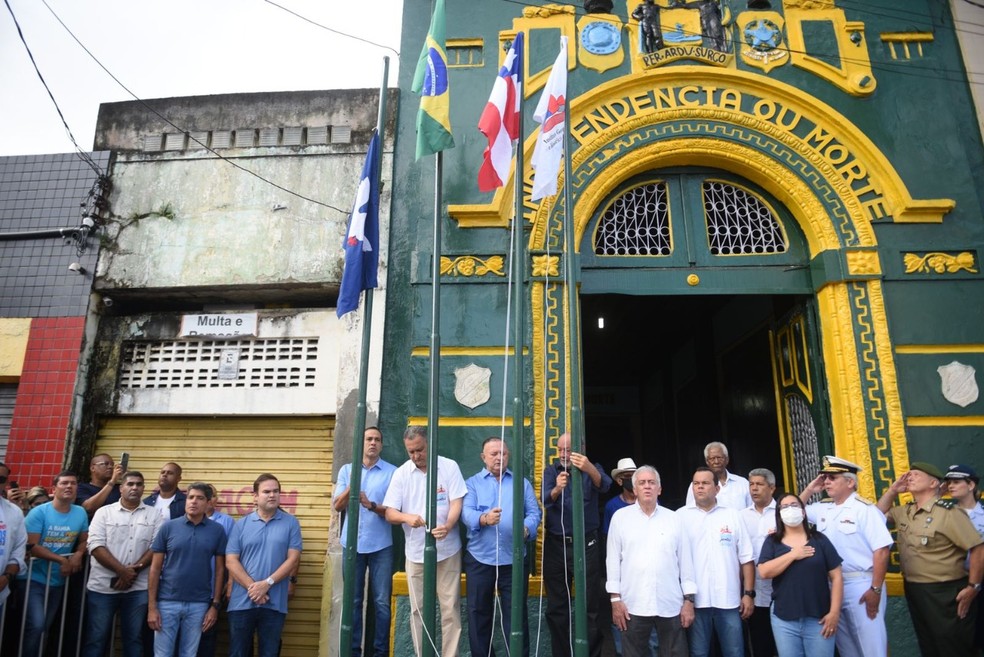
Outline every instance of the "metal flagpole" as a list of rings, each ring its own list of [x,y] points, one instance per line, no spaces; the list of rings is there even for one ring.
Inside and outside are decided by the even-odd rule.
[[[422,657],[432,657],[434,649],[428,637],[435,637],[436,621],[435,614],[436,592],[436,541],[431,532],[436,524],[437,514],[436,490],[438,481],[439,407],[440,329],[440,273],[442,222],[443,151],[437,151],[435,163],[435,194],[433,224],[432,267],[432,297],[428,423],[427,487],[427,531],[425,538],[423,580],[423,607],[421,611],[424,630],[422,641]]]
[[[364,444],[363,436],[366,422],[368,377],[374,289],[365,289],[362,325],[361,351],[358,396],[353,433],[353,452],[347,513],[348,521],[343,566],[343,598],[339,652],[341,657],[349,657],[352,651],[353,613],[363,613],[362,609],[354,610],[355,563],[357,551],[362,467]],[[389,56],[383,57],[383,77],[380,91],[377,129],[379,144],[376,155],[381,164],[386,113],[386,96],[388,80]],[[382,165],[375,167],[376,179],[372,183],[376,190],[380,189]],[[376,250],[381,247],[376,243]]]
[[[571,451],[583,454],[583,423],[580,378],[581,367],[580,350],[580,325],[578,309],[578,280],[577,259],[575,252],[571,186],[572,176],[570,158],[570,100],[566,95],[564,113],[564,225],[565,275],[567,290],[567,336],[569,357],[571,416],[569,431],[571,435]],[[586,586],[583,479],[579,470],[576,476],[571,476],[572,500],[575,604],[574,633],[574,653],[576,657],[586,657],[589,650],[587,637]]]
[[[512,368],[514,380],[513,415],[513,447],[516,453],[512,460],[513,490],[513,520],[511,621],[511,630],[508,638],[511,655],[522,655],[524,651],[524,633],[527,590],[527,575],[524,560],[526,540],[524,535],[525,497],[524,485],[525,473],[526,443],[524,433],[525,399],[524,361],[523,356],[525,316],[525,269],[526,259],[525,222],[523,218],[524,164],[523,141],[524,135],[523,105],[522,100],[524,91],[520,90],[519,97],[518,125],[514,177],[514,195],[512,285],[512,325],[514,351]],[[519,70],[523,72],[523,61],[519,62]]]

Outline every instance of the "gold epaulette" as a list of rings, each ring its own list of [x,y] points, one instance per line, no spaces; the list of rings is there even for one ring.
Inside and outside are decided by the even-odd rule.
[[[859,494],[855,493],[855,499],[860,502],[866,505],[870,506],[874,504],[874,502],[868,499],[863,497]]]

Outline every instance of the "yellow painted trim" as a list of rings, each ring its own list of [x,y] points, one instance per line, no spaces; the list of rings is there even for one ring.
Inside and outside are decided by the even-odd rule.
[[[501,417],[484,417],[439,417],[439,427],[489,427],[512,426],[513,421],[511,416]],[[408,426],[428,426],[428,421],[427,417],[421,416],[412,416],[408,418]],[[524,420],[524,426],[530,426],[530,418],[526,417]]]
[[[879,35],[882,42],[930,42],[934,41],[934,34],[929,32],[884,32]]]
[[[863,22],[847,20],[844,10],[832,7],[828,9],[786,9],[785,14],[788,45],[792,64],[831,82],[846,92],[855,96],[867,96],[873,93],[877,85],[870,63]],[[803,33],[802,23],[821,20],[832,22],[840,56],[840,68],[810,54]]]
[[[950,345],[897,345],[895,349],[896,354],[940,354],[963,353],[984,353],[984,344],[954,344]]]
[[[922,416],[916,417],[910,416],[907,420],[907,425],[911,427],[953,427],[984,426],[984,416]]]
[[[484,47],[484,39],[480,38],[450,38],[446,40],[446,48],[459,47]]]
[[[845,179],[840,169],[795,135],[770,121],[726,107],[698,105],[661,109],[649,108],[644,112],[618,122],[600,132],[588,135],[573,154],[575,166],[611,148],[612,141],[643,127],[673,120],[697,121],[703,119],[728,122],[768,134],[815,165],[848,208],[858,241],[854,246],[874,246],[876,242],[868,221],[883,214],[901,223],[939,223],[956,204],[952,199],[913,199],[889,158],[847,117],[803,91],[782,82],[752,72],[688,65],[649,70],[600,85],[571,102],[572,124],[577,126],[587,114],[611,101],[645,94],[656,88],[726,88],[747,97],[764,99],[794,115],[802,116],[833,135],[865,167],[868,179],[881,195],[881,202],[875,207],[870,200],[862,203]],[[771,193],[791,209],[801,208],[800,223],[806,216],[819,225],[811,231],[804,227],[813,255],[836,245],[820,237],[821,225],[830,225],[823,209],[817,218],[818,200],[794,174],[783,171],[783,181],[773,180],[778,170],[775,160],[756,151],[720,139],[684,138],[672,149],[664,142],[646,147],[647,156],[640,159],[638,150],[607,167],[613,175],[605,176],[609,192],[624,181],[626,175],[679,164],[715,166],[742,175]],[[449,214],[462,226],[507,225],[512,208],[514,174],[487,205],[449,206]],[[526,219],[541,218],[554,204],[550,197],[541,204],[526,206]],[[578,214],[592,212],[601,203],[588,204],[582,194],[575,209]],[[534,131],[522,145],[528,163],[537,135]],[[531,241],[534,247],[543,242],[535,226]],[[531,171],[523,171],[526,185],[531,181]],[[785,183],[795,184],[796,190],[784,190]]]
[[[405,571],[399,571],[394,573],[392,578],[391,609],[396,609],[396,602],[395,598],[399,596],[409,596],[409,587],[407,581],[407,576]],[[542,579],[541,576],[535,576],[531,575],[528,579],[528,597],[540,597],[539,591]],[[460,595],[464,597],[466,594],[466,577],[462,573],[460,581]]]
[[[514,355],[515,351],[514,347],[494,346],[489,346],[481,347],[477,346],[475,347],[441,347],[440,352],[441,356],[510,356]],[[411,350],[411,357],[430,357],[430,347],[416,347]],[[524,347],[523,351],[524,355],[528,355],[529,349]]]
[[[878,251],[875,250],[846,251],[845,256],[848,273],[852,276],[879,276],[882,272]]]
[[[885,583],[887,586],[887,592],[889,596],[904,596],[904,588],[903,579],[900,573],[887,573],[885,579]]]

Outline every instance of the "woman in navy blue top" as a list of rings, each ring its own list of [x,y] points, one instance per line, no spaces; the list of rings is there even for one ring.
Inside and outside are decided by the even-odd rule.
[[[787,494],[780,497],[776,510],[776,532],[766,539],[761,550],[758,569],[760,577],[773,579],[772,626],[779,657],[832,657],[835,647],[834,634],[837,628],[843,595],[842,560],[828,539],[805,521],[805,507],[796,495]]]

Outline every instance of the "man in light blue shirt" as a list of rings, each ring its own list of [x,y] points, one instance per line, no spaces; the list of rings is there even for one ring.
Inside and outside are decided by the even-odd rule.
[[[507,446],[500,437],[490,437],[484,441],[481,456],[485,468],[467,480],[462,517],[468,532],[468,542],[463,561],[467,580],[468,623],[471,654],[476,657],[494,656],[492,645],[493,627],[502,626],[504,633],[503,639],[508,645],[511,628],[513,513],[513,474],[507,469],[509,453]],[[535,540],[541,513],[532,485],[524,478],[524,540]],[[522,591],[516,592],[524,604],[523,618],[524,655],[528,655],[529,649],[526,602],[528,596],[525,585]],[[500,597],[501,623],[494,618],[496,611],[495,597],[497,589]]]
[[[382,503],[396,467],[380,458],[383,441],[381,431],[375,426],[365,429],[359,497],[358,539],[356,548],[352,630],[352,657],[360,657],[362,653],[363,603],[366,574],[368,570],[371,597],[375,610],[375,628],[372,657],[387,657],[389,649],[390,606],[393,556],[392,549],[392,527],[385,519],[385,507]],[[351,485],[351,464],[345,464],[340,469],[334,491],[334,510],[340,514],[348,508]],[[341,532],[341,545],[346,548],[349,519],[346,515]]]
[[[229,657],[250,657],[252,652],[254,634],[258,637],[258,657],[277,657],[288,604],[288,585],[299,564],[302,546],[300,525],[296,518],[280,509],[281,484],[273,474],[264,473],[257,478],[253,485],[256,510],[237,522],[229,538],[226,554],[228,571],[234,582],[228,610],[230,636]]]

